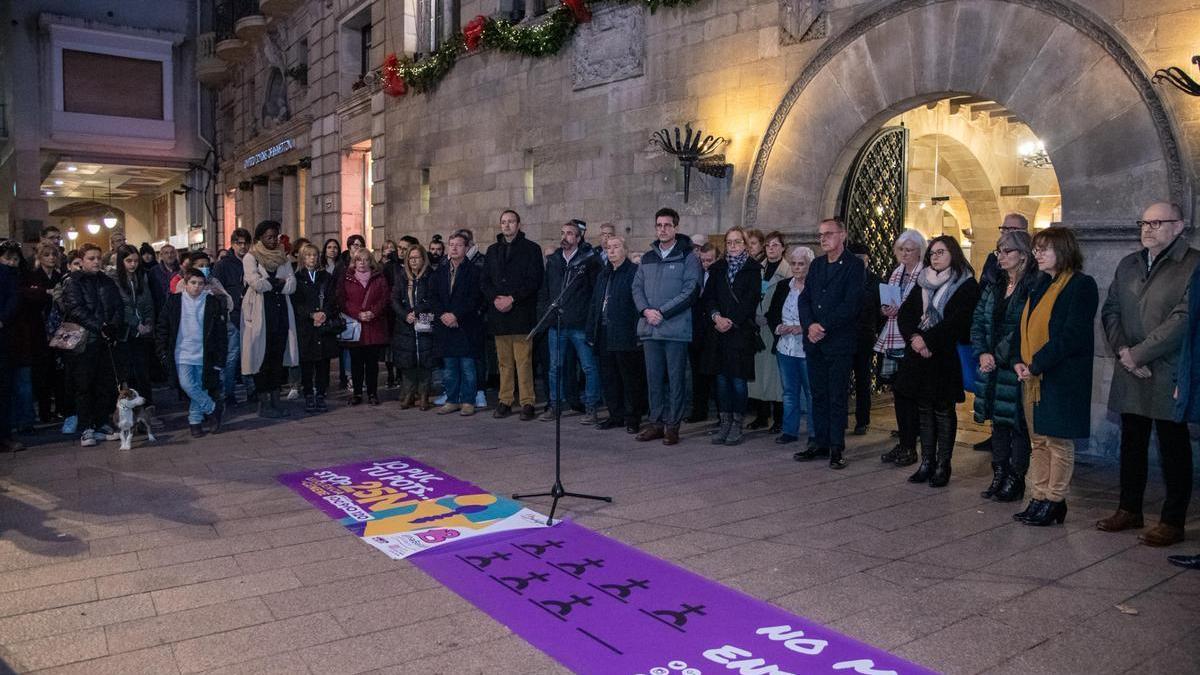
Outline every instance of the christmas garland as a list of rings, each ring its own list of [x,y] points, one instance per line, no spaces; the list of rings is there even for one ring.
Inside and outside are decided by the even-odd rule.
[[[515,24],[509,20],[478,16],[466,25],[462,31],[449,38],[433,53],[418,61],[389,53],[381,69],[384,91],[393,97],[403,96],[409,90],[419,93],[431,92],[453,68],[461,54],[483,48],[535,57],[542,57],[557,54],[573,35],[578,25],[591,20],[590,4],[598,0],[562,0],[558,6],[548,12],[546,17],[536,23],[527,25]],[[700,0],[610,0],[622,4],[637,3],[646,6],[652,14],[661,7],[687,7]]]

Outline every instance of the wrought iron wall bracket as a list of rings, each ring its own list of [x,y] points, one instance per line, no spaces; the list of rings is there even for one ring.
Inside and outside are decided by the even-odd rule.
[[[693,167],[708,175],[720,178],[724,177],[729,167],[725,162],[724,155],[716,152],[728,141],[722,137],[704,136],[700,130],[693,130],[690,125],[686,125],[683,132],[677,127],[671,132],[664,128],[652,135],[650,142],[666,153],[677,157],[684,172],[684,202],[688,203],[690,196],[690,174]]]
[[[1172,66],[1167,68],[1157,70],[1152,77],[1152,81],[1156,84],[1161,84],[1164,80],[1185,93],[1191,96],[1200,96],[1200,83],[1198,83],[1182,69],[1178,67]],[[1200,66],[1200,54],[1192,58],[1191,62],[1195,65]]]

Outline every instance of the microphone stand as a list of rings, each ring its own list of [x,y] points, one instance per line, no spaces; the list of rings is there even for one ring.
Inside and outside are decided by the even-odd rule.
[[[565,375],[562,371],[563,352],[562,343],[562,303],[566,293],[581,275],[582,263],[574,266],[568,264],[565,269],[562,287],[557,297],[547,309],[534,328],[526,337],[526,341],[531,341],[546,328],[552,315],[555,319],[556,339],[561,342],[556,347],[557,357],[554,365],[559,374],[556,383],[552,404],[554,412],[555,432],[555,464],[554,483],[548,492],[512,494],[512,499],[522,499],[542,497],[552,497],[552,504],[546,525],[552,525],[559,501],[564,497],[601,501],[611,503],[613,498],[606,496],[597,496],[566,491],[562,482],[561,467],[561,394],[562,382]]]

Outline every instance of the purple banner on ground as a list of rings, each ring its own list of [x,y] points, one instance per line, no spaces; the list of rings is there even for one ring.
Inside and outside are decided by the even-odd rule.
[[[913,674],[933,672],[567,521],[550,528],[490,535],[426,551],[410,558],[414,564],[569,668],[580,673],[679,675],[728,672],[781,675],[807,673]]]
[[[436,501],[447,497],[486,494],[484,490],[473,484],[456,478],[439,470],[407,457],[396,457],[278,475],[279,481],[299,494],[323,512],[340,522],[357,535],[363,536],[366,523],[412,512],[414,502]]]

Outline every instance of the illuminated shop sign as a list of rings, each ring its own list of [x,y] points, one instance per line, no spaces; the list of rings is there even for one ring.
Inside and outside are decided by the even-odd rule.
[[[295,143],[293,139],[286,139],[271,147],[249,156],[244,161],[244,168],[248,168],[277,156],[295,148]]]

